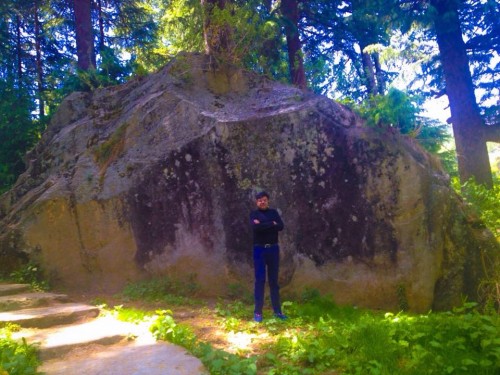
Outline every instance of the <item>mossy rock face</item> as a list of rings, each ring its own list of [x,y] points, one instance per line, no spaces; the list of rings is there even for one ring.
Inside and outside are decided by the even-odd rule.
[[[285,291],[296,292],[311,287],[333,295],[338,303],[397,310],[403,305],[413,311],[426,311],[432,308],[448,308],[459,303],[463,294],[473,300],[482,275],[480,250],[490,254],[498,254],[498,245],[487,231],[465,220],[461,203],[449,187],[447,177],[435,160],[412,142],[395,134],[381,134],[365,127],[361,120],[346,108],[330,100],[233,68],[213,68],[205,56],[185,54],[154,75],[88,94],[74,93],[64,102],[38,145],[28,157],[29,169],[0,200],[0,260],[9,270],[35,256],[53,285],[71,289],[117,291],[128,282],[163,274],[181,280],[188,276],[200,285],[200,292],[214,296],[227,295],[230,284],[251,290],[253,279],[249,211],[254,208],[253,194],[263,188],[271,194],[271,205],[279,210],[286,224],[280,238],[282,253],[281,284]]]

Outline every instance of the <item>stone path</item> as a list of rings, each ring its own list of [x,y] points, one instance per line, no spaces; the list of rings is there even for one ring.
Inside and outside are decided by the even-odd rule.
[[[148,330],[148,323],[136,324],[121,322],[111,316],[99,316],[99,309],[94,306],[71,302],[66,295],[42,292],[32,293],[28,285],[20,284],[0,284],[0,322],[9,322],[18,324],[23,328],[12,336],[16,339],[25,338],[28,343],[35,343],[39,345],[42,364],[38,370],[48,375],[84,374],[89,375],[199,375],[208,373],[205,369],[200,360],[190,355],[182,348],[166,342],[157,342]]]

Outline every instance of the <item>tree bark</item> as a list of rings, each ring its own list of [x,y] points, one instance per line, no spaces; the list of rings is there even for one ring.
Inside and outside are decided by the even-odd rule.
[[[103,51],[105,47],[104,25],[103,19],[102,4],[101,0],[98,0],[97,3],[98,13],[99,33],[99,51]]]
[[[500,124],[496,124],[494,125],[489,125],[485,127],[484,131],[485,137],[485,141],[490,142],[500,143]]]
[[[206,54],[227,59],[229,58],[232,50],[232,35],[230,25],[221,25],[213,22],[213,15],[215,7],[221,10],[224,9],[228,0],[201,0],[201,3],[204,14],[203,27],[203,34]]]
[[[432,0],[431,3],[437,10],[434,23],[446,85],[446,92],[449,100],[453,130],[455,140],[460,180],[462,184],[472,177],[478,182],[490,188],[492,187],[492,180],[490,163],[484,135],[485,127],[477,104],[465,46],[462,36],[460,21],[458,15],[457,1],[451,0]]]
[[[282,0],[280,7],[281,12],[284,18],[284,27],[286,36],[288,53],[289,67],[290,75],[292,83],[293,84],[302,89],[307,88],[307,82],[305,74],[302,52],[302,46],[299,35],[298,26],[299,17],[298,0]]]
[[[375,66],[375,72],[377,83],[377,88],[378,94],[383,95],[385,94],[386,88],[386,84],[383,70],[382,69],[380,61],[380,57],[378,53],[373,53],[373,58]]]
[[[41,119],[45,117],[44,95],[43,72],[42,56],[41,49],[41,45],[40,41],[41,35],[40,25],[38,11],[38,1],[36,0],[34,9],[35,43],[36,68],[38,92],[39,108],[39,118]]]
[[[91,14],[91,0],[73,0],[74,6],[76,33],[77,56],[78,60],[77,65],[79,69],[86,70],[95,69],[96,65],[96,59],[94,49],[94,44]]]
[[[370,95],[375,95],[378,93],[374,65],[370,54],[363,51],[366,46],[360,44],[362,61],[364,76],[366,80],[367,90]]]
[[[21,18],[18,13],[17,15],[16,13],[16,46],[17,52],[16,50],[17,60],[17,72],[19,84],[21,86],[22,79],[23,77],[22,58],[23,52],[22,48],[21,31],[22,26],[21,23]]]

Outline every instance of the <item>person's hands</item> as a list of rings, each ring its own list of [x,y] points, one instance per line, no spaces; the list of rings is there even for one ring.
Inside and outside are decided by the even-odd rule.
[[[260,224],[260,221],[258,219],[254,219],[253,222],[255,224]]]
[[[274,223],[272,224],[277,225],[277,222],[275,221],[272,222]]]

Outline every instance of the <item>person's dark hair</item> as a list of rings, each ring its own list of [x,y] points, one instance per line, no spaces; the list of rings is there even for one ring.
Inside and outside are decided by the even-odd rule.
[[[256,200],[261,198],[263,197],[267,197],[269,200],[269,194],[265,191],[260,191],[262,192],[258,192],[255,196],[255,198]]]

